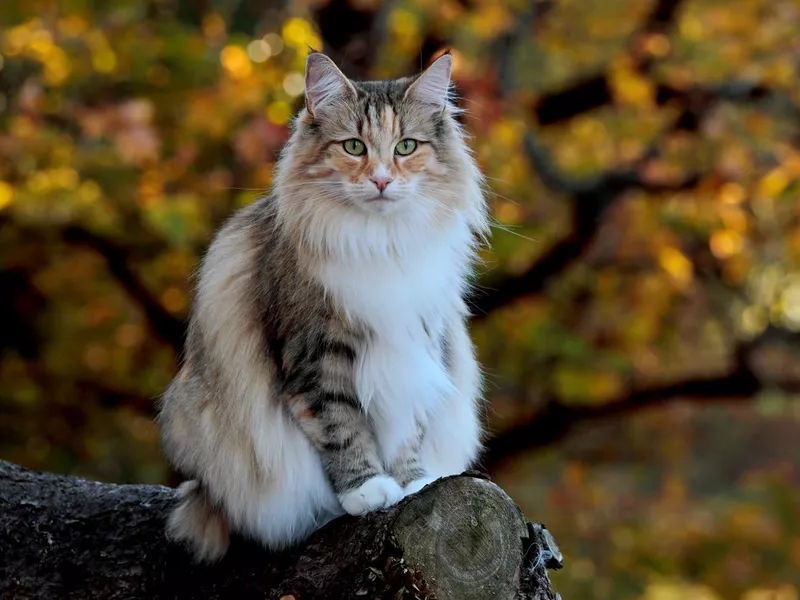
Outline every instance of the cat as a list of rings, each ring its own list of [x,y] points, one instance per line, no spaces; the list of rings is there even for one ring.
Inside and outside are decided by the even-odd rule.
[[[226,554],[231,530],[276,551],[299,542],[328,521],[342,514],[360,515],[388,507],[440,477],[459,473],[471,467],[481,448],[481,374],[466,327],[468,310],[464,300],[478,251],[489,235],[482,176],[465,141],[451,94],[452,55],[443,54],[418,76],[388,81],[350,81],[324,53],[313,52],[307,57],[305,104],[292,123],[292,133],[277,162],[272,193],[237,211],[215,235],[198,271],[181,368],[161,398],[158,417],[165,454],[178,471],[192,479],[179,486],[179,499],[166,524],[169,537],[190,547],[198,561],[213,562]]]

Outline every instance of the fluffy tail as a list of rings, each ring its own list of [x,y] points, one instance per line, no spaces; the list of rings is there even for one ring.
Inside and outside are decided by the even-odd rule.
[[[221,509],[212,504],[199,481],[191,480],[180,485],[178,489],[179,502],[170,515],[167,525],[167,535],[169,539],[189,546],[198,562],[215,562],[223,557],[229,546],[229,528],[227,520]]]

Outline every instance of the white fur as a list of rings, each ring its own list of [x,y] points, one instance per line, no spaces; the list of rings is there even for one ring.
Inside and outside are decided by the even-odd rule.
[[[453,371],[451,377],[456,393],[448,396],[440,407],[441,411],[428,424],[428,428],[421,452],[421,461],[429,473],[439,477],[462,472],[476,459],[481,447],[481,430],[478,410],[476,404],[482,393],[482,379],[479,367],[473,355],[474,350],[463,322],[451,330],[453,336],[450,350],[452,354]]]
[[[406,485],[403,489],[403,493],[404,497],[416,493],[421,490],[426,486],[435,481],[436,477],[431,476],[427,476],[415,480]]]
[[[362,515],[372,511],[390,506],[398,502],[403,496],[403,490],[391,476],[381,475],[371,478],[356,489],[340,495],[339,499],[345,512],[352,515]]]

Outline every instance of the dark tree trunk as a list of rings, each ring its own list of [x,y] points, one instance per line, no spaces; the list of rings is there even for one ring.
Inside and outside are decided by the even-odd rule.
[[[436,598],[440,600],[555,599],[546,567],[560,567],[560,554],[546,529],[527,522],[509,497],[494,484],[477,476],[467,475],[443,479],[391,509],[360,518],[342,517],[322,529],[297,548],[280,554],[269,554],[252,542],[235,538],[226,557],[214,566],[194,565],[185,549],[167,542],[164,535],[164,518],[176,495],[173,489],[156,486],[103,484],[60,475],[35,473],[0,461],[0,596],[3,600],[94,599],[297,599]]]

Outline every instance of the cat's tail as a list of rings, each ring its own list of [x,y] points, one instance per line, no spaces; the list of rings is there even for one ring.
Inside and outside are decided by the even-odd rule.
[[[214,562],[222,558],[228,549],[230,538],[228,521],[220,508],[213,505],[201,483],[195,480],[189,480],[178,487],[178,503],[170,515],[167,524],[167,535],[169,539],[189,546],[198,562]]]

